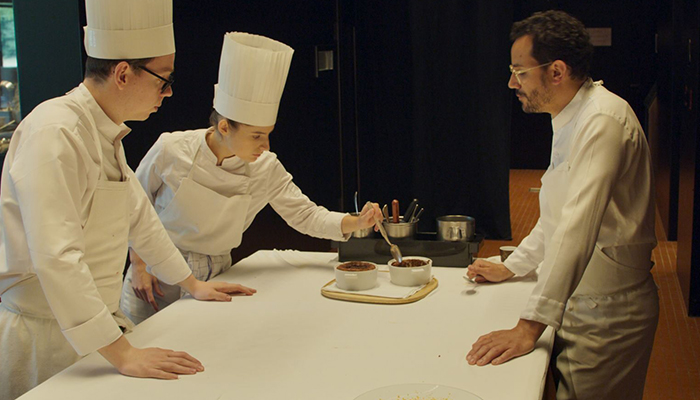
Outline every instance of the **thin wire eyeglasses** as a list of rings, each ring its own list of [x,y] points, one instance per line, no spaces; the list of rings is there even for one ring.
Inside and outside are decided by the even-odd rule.
[[[523,85],[520,79],[520,75],[537,68],[547,66],[553,63],[554,62],[547,62],[549,63],[542,64],[529,68],[521,70],[517,70],[512,66],[514,65],[509,65],[509,68],[511,75],[515,75],[516,79],[517,80],[519,85]]]
[[[165,93],[166,90],[171,87],[174,82],[174,74],[169,74],[171,75],[167,79],[157,74],[145,67],[141,66],[140,65],[139,69],[141,69],[164,82],[162,87],[161,89],[161,93]]]

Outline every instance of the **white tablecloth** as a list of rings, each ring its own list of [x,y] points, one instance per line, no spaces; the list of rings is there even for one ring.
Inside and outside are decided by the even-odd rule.
[[[418,302],[402,305],[383,305],[346,302],[322,297],[320,288],[334,278],[335,253],[306,253],[290,251],[259,251],[215,279],[244,284],[257,289],[258,293],[250,297],[235,297],[231,303],[200,302],[189,298],[182,299],[139,325],[127,336],[133,345],[141,347],[155,346],[188,352],[203,363],[206,371],[192,376],[182,376],[176,381],[129,378],[121,375],[97,353],[88,356],[23,396],[21,400],[44,399],[141,399],[148,398],[194,400],[350,400],[372,389],[402,383],[435,383],[464,389],[486,400],[525,399],[540,400],[552,341],[552,330],[547,329],[532,353],[499,366],[469,366],[464,357],[478,337],[493,330],[513,328],[534,284],[534,279],[516,280],[500,284],[475,286],[462,279],[465,269],[433,267],[433,273],[439,282],[438,289]]]

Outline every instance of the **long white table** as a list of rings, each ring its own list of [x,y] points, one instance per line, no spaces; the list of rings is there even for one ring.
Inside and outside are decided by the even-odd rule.
[[[257,289],[258,293],[250,297],[235,297],[231,303],[200,302],[186,297],[139,325],[127,337],[134,346],[167,348],[189,352],[204,364],[205,372],[171,381],[130,378],[121,375],[97,353],[88,356],[24,395],[20,399],[110,399],[257,400],[289,399],[296,400],[350,400],[374,388],[403,383],[434,383],[464,389],[486,400],[521,399],[541,400],[552,341],[552,330],[547,329],[532,353],[499,366],[471,367],[464,359],[473,342],[481,335],[494,330],[512,328],[535,283],[532,279],[521,279],[499,284],[475,286],[463,280],[464,268],[432,268],[439,287],[424,299],[405,305],[387,305],[356,303],[324,298],[320,292],[321,287],[334,278],[333,266],[337,264],[335,253],[305,253],[293,251],[259,251],[215,279],[243,284]]]

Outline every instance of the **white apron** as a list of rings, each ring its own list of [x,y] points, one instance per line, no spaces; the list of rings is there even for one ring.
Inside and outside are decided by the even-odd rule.
[[[158,215],[174,243],[182,252],[196,279],[206,281],[227,270],[231,265],[230,251],[240,245],[245,221],[252,198],[249,183],[245,194],[226,197],[198,183],[194,179],[200,149],[198,148],[188,175],[183,179],[172,200]],[[135,296],[132,286],[132,265],[126,275],[122,292],[120,308],[131,321],[137,324],[156,313],[151,305]],[[160,310],[187,294],[177,286],[158,282],[165,296],[154,295]],[[246,176],[250,179],[250,168],[246,162]]]
[[[198,148],[194,158],[192,166],[187,177],[183,179],[173,198],[166,208],[159,213],[160,219],[175,245],[182,251],[188,251],[211,255],[221,255],[226,254],[240,245],[246,217],[252,198],[250,194],[250,171],[248,163],[245,164],[248,183],[246,194],[227,197],[198,183],[194,180],[200,148]]]
[[[631,267],[620,264],[606,255],[597,246],[578,286],[567,303],[561,327],[556,333],[552,359],[557,387],[557,399],[626,400],[642,399],[645,379],[658,319],[659,307],[657,289],[650,272],[650,264]],[[540,193],[541,219],[546,248],[560,219],[569,184],[568,176],[569,164],[565,161],[553,169],[549,169],[542,178],[542,189]]]
[[[36,275],[3,292],[0,307],[0,342],[2,346],[2,356],[0,362],[0,400],[14,399],[77,361],[80,357],[64,337],[41,288],[39,280]],[[134,326],[118,309],[124,262],[128,249],[129,220],[128,181],[108,181],[103,171],[95,191],[89,215],[84,227],[85,249],[83,260],[89,267],[99,293],[118,324],[127,332]]]

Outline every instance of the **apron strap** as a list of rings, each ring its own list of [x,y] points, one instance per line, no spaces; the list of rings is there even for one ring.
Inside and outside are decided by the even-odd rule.
[[[192,176],[194,168],[196,164],[196,162],[200,153],[201,147],[202,144],[200,142],[200,144],[197,148],[197,149],[193,158],[192,164],[189,171],[188,172],[187,179],[192,179]],[[205,140],[205,144],[206,146],[206,142]]]

